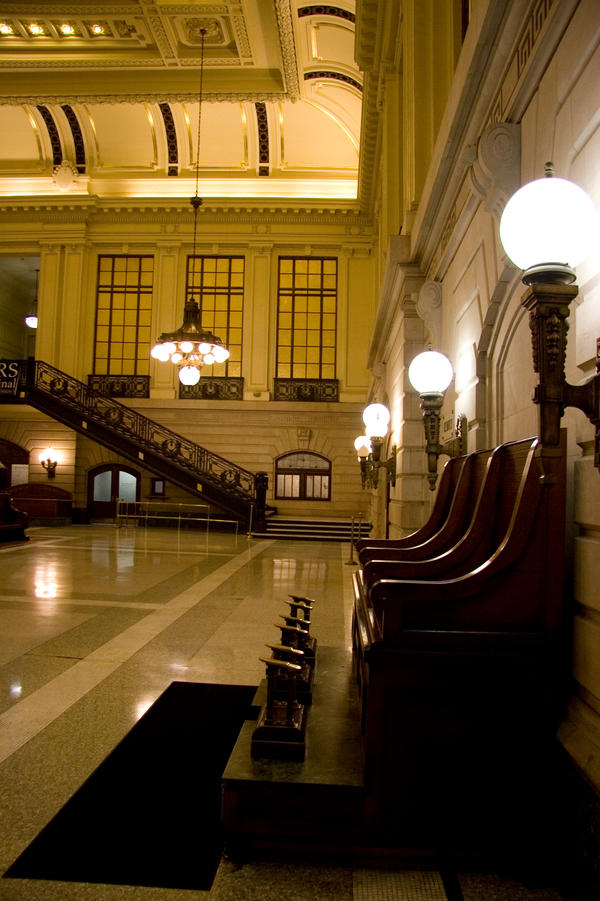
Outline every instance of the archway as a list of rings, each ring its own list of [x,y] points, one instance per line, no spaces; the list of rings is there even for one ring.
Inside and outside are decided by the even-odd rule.
[[[282,455],[276,460],[275,473],[275,499],[308,500],[330,500],[331,492],[331,462],[326,458],[318,454],[305,451],[297,451]]]
[[[88,514],[90,519],[103,519],[114,518],[116,514],[116,499],[127,501],[138,501],[140,494],[140,473],[134,469],[120,464],[105,464],[88,471]]]

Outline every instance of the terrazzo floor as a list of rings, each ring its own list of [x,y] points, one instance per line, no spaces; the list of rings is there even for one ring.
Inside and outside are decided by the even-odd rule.
[[[348,544],[260,540],[227,534],[104,525],[29,529],[30,542],[0,546],[0,871],[7,869],[173,680],[257,685],[264,676],[265,643],[277,639],[274,626],[290,591],[323,600],[314,607],[312,630],[320,645],[345,650],[350,664],[351,567]],[[12,901],[142,901],[284,901],[516,901],[560,901],[553,891],[530,888],[499,876],[458,873],[450,886],[439,873],[425,870],[377,869],[256,858],[241,866],[223,858],[211,892],[0,878],[0,898]]]

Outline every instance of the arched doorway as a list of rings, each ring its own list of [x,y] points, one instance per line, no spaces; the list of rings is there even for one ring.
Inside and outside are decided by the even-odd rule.
[[[88,471],[88,514],[90,519],[103,519],[114,518],[116,514],[116,499],[127,501],[138,501],[140,494],[140,474],[132,468],[118,464],[106,464]]]
[[[326,458],[318,454],[304,451],[296,451],[281,456],[276,460],[275,475],[275,499],[314,500],[330,500],[331,492],[331,462]]]

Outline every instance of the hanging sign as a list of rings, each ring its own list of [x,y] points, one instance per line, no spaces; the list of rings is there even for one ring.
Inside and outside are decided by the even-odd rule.
[[[19,378],[19,374],[20,368],[19,361],[9,360],[0,360],[0,394],[5,395],[16,395]]]

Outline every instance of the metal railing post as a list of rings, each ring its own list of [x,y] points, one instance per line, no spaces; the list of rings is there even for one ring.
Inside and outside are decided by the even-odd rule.
[[[354,547],[355,518],[355,515],[352,516],[351,525],[350,552],[350,558],[346,561],[346,565],[356,565],[357,560],[356,562],[353,557]]]

